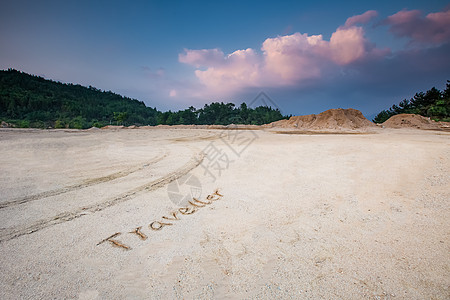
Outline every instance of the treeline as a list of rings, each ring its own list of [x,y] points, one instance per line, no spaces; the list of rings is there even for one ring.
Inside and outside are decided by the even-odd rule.
[[[214,102],[200,109],[196,109],[192,106],[187,109],[176,112],[169,112],[159,113],[157,118],[158,124],[171,125],[191,124],[206,125],[218,125],[241,124],[247,124],[260,125],[270,123],[288,117],[282,115],[280,110],[265,106],[261,106],[254,108],[249,108],[245,102],[238,107],[237,107],[232,103]]]
[[[66,84],[49,80],[12,69],[0,71],[0,119],[17,127],[56,128],[77,128],[102,127],[109,124],[120,125],[159,125],[198,124],[211,125],[216,124],[227,125],[232,123],[247,124],[265,124],[285,118],[278,109],[267,107],[248,108],[244,102],[239,108],[231,103],[211,103],[198,110],[193,107],[175,112],[161,112],[154,108],[147,107],[143,102],[116,94],[110,91],[102,91],[91,86],[87,87],[71,84]]]
[[[410,99],[405,99],[397,105],[394,104],[390,109],[381,111],[372,121],[376,123],[382,123],[394,115],[405,113],[410,114],[418,114],[427,117],[429,117],[437,121],[450,121],[450,81],[447,80],[446,88],[443,92],[434,87],[424,93],[424,92],[416,93],[414,97]]]

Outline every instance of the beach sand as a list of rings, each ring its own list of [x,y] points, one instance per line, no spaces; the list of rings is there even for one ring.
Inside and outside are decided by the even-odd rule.
[[[379,129],[367,134],[285,134],[260,130],[163,129],[77,130],[0,130],[0,299],[209,299],[213,298],[264,299],[450,299],[450,133],[407,129]]]

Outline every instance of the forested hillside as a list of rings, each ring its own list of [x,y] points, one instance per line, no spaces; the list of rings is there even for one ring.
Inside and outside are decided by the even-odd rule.
[[[397,105],[394,104],[392,107],[379,113],[373,120],[376,123],[382,123],[394,115],[405,113],[408,114],[418,114],[427,117],[429,117],[437,121],[450,121],[450,81],[447,80],[446,88],[443,92],[434,87],[426,92],[422,92],[416,93],[414,97],[410,99],[405,99]]]
[[[202,124],[209,125],[216,124],[227,125],[232,123],[239,124],[254,124],[258,125],[272,122],[285,118],[279,110],[264,106],[249,109],[244,102],[238,108],[232,103],[210,103],[199,109],[193,107],[175,112],[161,112],[154,108],[147,107],[143,102],[116,94],[110,91],[102,91],[93,87],[84,87],[80,85],[66,84],[49,80],[12,69],[0,71],[0,120],[12,124],[17,127],[60,128],[88,128],[93,126],[100,127],[110,124],[119,125],[152,125],[165,124],[169,125],[188,124]]]
[[[101,91],[93,87],[84,87],[80,85],[66,84],[45,79],[41,77],[31,75],[11,69],[4,71],[0,71],[0,118],[15,123],[20,127],[29,127],[84,128],[92,126],[97,126],[126,121],[127,123],[156,125],[157,109],[146,107],[144,103],[134,99],[127,98],[109,91]]]

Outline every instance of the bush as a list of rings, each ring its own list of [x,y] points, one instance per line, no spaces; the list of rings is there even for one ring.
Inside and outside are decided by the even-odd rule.
[[[57,128],[66,128],[66,126],[65,122],[58,119],[58,120],[55,121],[55,123],[54,127]]]
[[[80,116],[77,116],[70,121],[69,126],[70,128],[79,129],[87,128],[86,119]]]
[[[21,121],[17,121],[16,125],[20,128],[29,128],[30,126],[30,122],[27,120],[19,120]]]

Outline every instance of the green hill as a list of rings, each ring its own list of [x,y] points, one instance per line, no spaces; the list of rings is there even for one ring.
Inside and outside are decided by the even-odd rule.
[[[93,87],[84,87],[80,85],[66,84],[45,79],[41,77],[31,75],[11,69],[0,71],[0,118],[22,127],[28,127],[85,128],[93,126],[103,126],[107,124],[121,122],[129,124],[146,124],[155,125],[157,118],[157,109],[146,107],[144,103],[134,99],[127,98],[109,91],[101,91]]]
[[[211,125],[216,124],[227,125],[232,123],[239,124],[252,124],[259,125],[273,122],[285,118],[278,109],[265,106],[250,108],[243,102],[238,108],[232,103],[215,102],[198,109],[193,107],[175,112],[161,112],[154,108],[147,107],[143,102],[116,94],[110,91],[102,91],[93,87],[84,87],[80,85],[66,84],[49,80],[12,69],[0,71],[0,120],[12,124],[17,127],[56,128],[88,128],[93,126],[100,127],[110,124],[129,125],[163,125],[194,124]]]

